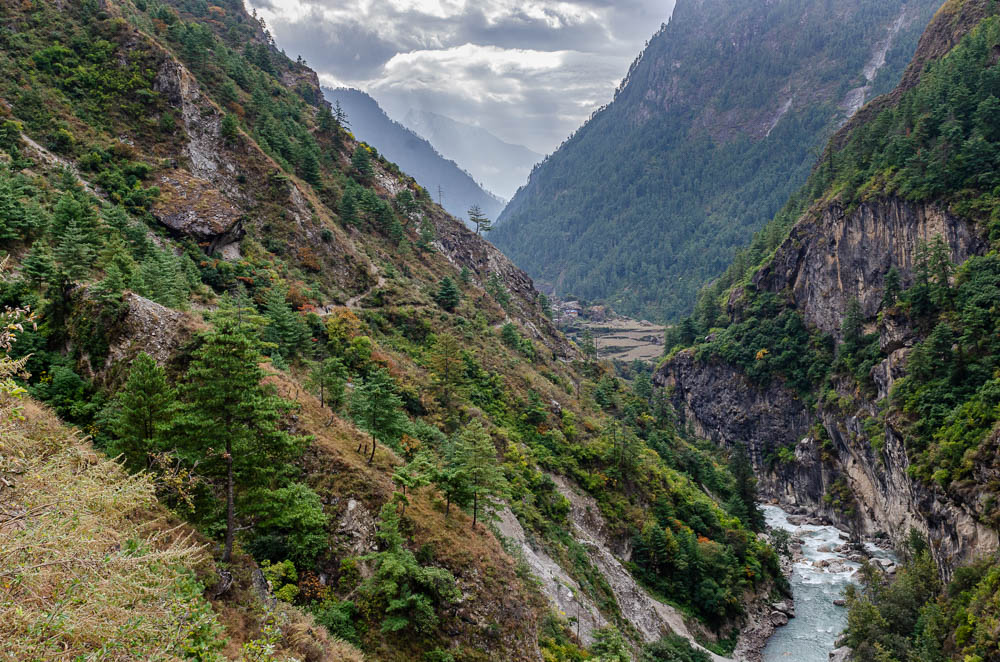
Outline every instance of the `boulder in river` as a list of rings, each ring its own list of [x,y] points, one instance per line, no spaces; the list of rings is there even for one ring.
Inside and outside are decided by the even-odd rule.
[[[850,647],[844,646],[833,650],[829,656],[830,662],[850,662],[853,651]]]
[[[787,625],[789,620],[787,615],[780,611],[775,610],[771,612],[770,619],[773,625],[777,627],[783,626]]]

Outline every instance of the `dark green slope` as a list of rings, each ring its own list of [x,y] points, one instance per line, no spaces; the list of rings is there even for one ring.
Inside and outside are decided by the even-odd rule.
[[[720,273],[733,256],[806,179],[818,149],[846,117],[850,92],[865,100],[893,88],[915,49],[917,40],[938,3],[933,0],[816,0],[770,3],[681,0],[669,24],[659,31],[633,66],[615,98],[540,166],[507,207],[491,239],[544,286],[558,293],[606,300],[624,313],[658,319],[674,319],[690,310],[699,287]],[[868,81],[863,74],[884,47],[885,63]]]

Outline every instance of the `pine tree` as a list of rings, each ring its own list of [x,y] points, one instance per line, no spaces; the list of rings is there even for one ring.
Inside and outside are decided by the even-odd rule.
[[[341,360],[335,357],[330,357],[314,364],[309,377],[309,384],[319,392],[321,406],[328,406],[335,411],[344,403],[345,389],[348,376],[346,368]]]
[[[375,172],[371,161],[371,157],[368,148],[362,144],[358,144],[352,155],[351,161],[352,165],[362,181],[367,181],[374,177]]]
[[[486,515],[491,515],[507,492],[507,483],[502,470],[497,460],[496,448],[489,434],[478,420],[474,420],[458,435],[456,452],[460,462],[468,476],[469,485],[473,500],[473,528],[477,525],[480,505]]]
[[[856,350],[860,344],[863,333],[863,324],[864,322],[862,309],[860,303],[857,298],[852,298],[849,302],[841,326],[841,332],[845,351],[850,353]]]
[[[397,394],[394,381],[388,373],[381,369],[376,369],[355,388],[350,399],[350,413],[360,427],[371,435],[371,449],[368,461],[369,466],[373,462],[378,437],[384,441],[397,439],[403,432],[408,421],[402,410],[402,401]],[[358,452],[362,451],[360,444]]]
[[[348,187],[345,191],[341,199],[338,210],[342,223],[346,226],[352,225],[355,226],[359,224],[358,207],[356,198],[352,189]]]
[[[420,227],[419,238],[416,246],[423,251],[430,251],[432,248],[432,244],[436,238],[433,226],[429,220],[425,218],[421,222]]]
[[[445,310],[449,312],[453,312],[460,302],[461,298],[460,292],[452,279],[447,276],[440,281],[438,289],[434,296],[435,302]]]
[[[930,267],[934,280],[931,290],[931,299],[937,308],[944,309],[951,305],[951,293],[950,280],[953,270],[953,265],[950,258],[950,248],[940,235],[936,235],[930,245],[929,250],[929,259]]]
[[[132,361],[128,379],[115,398],[113,409],[114,413],[110,420],[111,431],[117,438],[116,451],[123,453],[130,464],[138,468],[148,466],[149,454],[157,450],[174,412],[177,395],[167,382],[165,370],[149,355],[143,352]]]
[[[67,227],[55,251],[55,257],[60,266],[60,272],[65,281],[71,283],[79,282],[85,279],[90,273],[93,262],[94,254],[87,237],[77,220],[73,219]]]
[[[592,363],[598,356],[598,351],[594,341],[593,334],[590,328],[586,328],[583,333],[582,338],[581,348],[588,363]]]
[[[52,256],[52,252],[47,243],[36,241],[22,263],[22,272],[32,285],[39,288],[51,282],[56,272],[56,266]]]
[[[338,124],[345,129],[350,129],[350,125],[348,116],[338,100],[335,104],[333,112],[333,117]]]
[[[442,333],[438,335],[430,359],[430,366],[433,382],[433,387],[439,402],[446,411],[451,410],[452,400],[461,390],[464,382],[465,363],[461,354],[461,346],[454,336]]]
[[[235,115],[231,113],[227,113],[221,122],[220,127],[220,132],[224,140],[230,144],[235,144],[239,136],[239,122]]]
[[[492,229],[492,223],[488,217],[483,213],[479,205],[473,205],[468,211],[469,222],[473,224],[477,235],[490,232]]]
[[[412,552],[405,548],[403,537],[399,530],[400,520],[395,504],[387,503],[381,508],[378,532],[379,551],[361,558],[374,566],[373,574],[358,588],[371,604],[386,606],[381,628],[383,633],[390,633],[412,628],[420,633],[430,633],[439,621],[434,607],[452,604],[461,597],[453,576],[445,569],[421,566]]]
[[[307,182],[315,186],[319,184],[321,180],[320,162],[318,154],[312,149],[307,148],[302,151],[299,167],[299,175]]]
[[[901,279],[900,274],[897,268],[893,265],[887,273],[885,277],[884,288],[884,293],[882,303],[883,308],[889,308],[895,305],[901,292]]]
[[[742,445],[738,445],[735,450],[731,462],[730,469],[734,477],[735,485],[734,495],[739,502],[746,517],[745,522],[750,529],[758,532],[763,530],[765,524],[763,514],[758,505],[757,482],[746,448]]]
[[[274,285],[269,291],[266,297],[264,313],[267,323],[262,335],[264,341],[274,344],[277,348],[277,352],[286,358],[292,357],[298,353],[308,336],[308,329],[300,316],[291,309],[287,301],[287,288],[280,285]]]
[[[14,240],[20,238],[24,214],[24,209],[19,199],[19,193],[16,189],[12,178],[4,176],[0,178],[0,242]]]
[[[252,339],[232,319],[222,319],[216,327],[205,333],[184,379],[182,414],[175,419],[175,431],[186,459],[199,463],[201,473],[225,480],[226,528],[223,561],[230,561],[237,525],[237,501],[260,501],[269,490],[283,486],[291,473],[290,462],[302,452],[307,439],[284,432],[278,424],[293,404],[278,397],[273,386],[261,384],[265,375],[259,364],[261,358]]]

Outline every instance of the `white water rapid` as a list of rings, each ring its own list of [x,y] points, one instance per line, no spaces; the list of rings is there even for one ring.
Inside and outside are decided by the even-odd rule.
[[[855,574],[860,567],[859,563],[847,559],[845,555],[835,551],[847,542],[847,535],[833,526],[791,524],[788,513],[775,506],[763,506],[768,526],[788,530],[793,540],[802,539],[801,556],[796,558],[790,582],[794,599],[796,617],[789,620],[788,625],[778,628],[770,638],[763,652],[764,662],[828,662],[830,653],[835,649],[835,642],[846,625],[847,608],[834,605],[834,600],[842,598],[845,587],[855,581]],[[889,554],[869,544],[865,548],[874,557],[888,558]]]

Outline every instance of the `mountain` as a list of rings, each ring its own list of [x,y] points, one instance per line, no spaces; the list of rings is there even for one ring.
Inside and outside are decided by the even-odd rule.
[[[669,355],[653,379],[668,391],[684,423],[722,446],[746,449],[756,468],[762,490],[787,506],[826,516],[855,534],[878,534],[902,552],[903,566],[893,575],[870,569],[858,589],[848,594],[849,622],[846,640],[855,660],[983,660],[996,659],[1000,564],[1000,473],[997,450],[1000,445],[1000,315],[996,303],[1000,294],[998,199],[1000,152],[1000,20],[997,4],[988,0],[948,0],[932,19],[898,87],[864,107],[832,138],[807,182],[713,286],[701,293],[696,314],[668,332]]]
[[[426,138],[447,158],[461,164],[479,181],[483,181],[488,188],[508,200],[512,198],[518,189],[525,184],[533,166],[542,160],[543,156],[523,146],[505,142],[485,129],[463,123],[441,115],[427,111],[410,110],[403,121],[413,131]]]
[[[616,367],[575,346],[552,325],[548,301],[506,256],[436,204],[427,190],[380,151],[354,137],[324,100],[315,71],[287,57],[240,0],[40,0],[0,4],[0,323],[0,648],[9,659],[409,661],[524,662],[645,657],[717,662],[733,650],[758,649],[772,628],[771,604],[789,588],[762,522],[746,457],[728,455],[679,427],[667,398],[652,391],[650,365]]]
[[[406,172],[412,173],[433,198],[437,201],[440,187],[443,206],[451,215],[468,220],[467,212],[475,204],[490,218],[495,220],[503,209],[503,201],[484,189],[454,161],[442,156],[429,141],[388,117],[373,98],[359,90],[343,88],[334,89],[324,88],[324,96],[332,104],[339,103],[346,113],[352,132],[359,138],[377,149]]]
[[[668,321],[689,313],[699,288],[722,272],[736,250],[770,219],[806,178],[822,144],[864,100],[893,87],[911,57],[920,34],[937,6],[937,0],[820,0],[765,2],[752,0],[678,0],[669,23],[654,35],[623,81],[611,104],[601,109],[537,168],[503,213],[490,239],[552,293],[605,301],[621,313]]]

